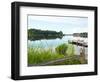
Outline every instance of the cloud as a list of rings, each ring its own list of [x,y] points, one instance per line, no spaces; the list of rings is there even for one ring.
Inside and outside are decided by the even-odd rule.
[[[69,33],[82,32],[86,32],[88,27],[88,18],[74,17],[61,17],[47,16],[35,16],[31,15],[33,16],[28,16],[28,29],[31,28],[39,29],[46,30],[63,31],[61,32],[65,33]]]

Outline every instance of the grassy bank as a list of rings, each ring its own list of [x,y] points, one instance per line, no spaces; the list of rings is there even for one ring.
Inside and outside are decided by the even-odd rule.
[[[70,58],[62,62],[53,63],[52,65],[66,65],[77,64],[81,64],[80,60],[79,60],[75,54],[75,50],[73,45],[69,44],[62,44],[58,46],[55,48],[55,51],[51,49],[37,48],[28,48],[28,64],[33,64],[34,65],[43,63],[58,59],[68,57]]]
[[[56,53],[50,49],[46,50],[45,49],[41,49],[29,48],[28,51],[28,64],[37,64],[41,63],[46,62],[60,58],[63,58],[65,56],[57,53]]]

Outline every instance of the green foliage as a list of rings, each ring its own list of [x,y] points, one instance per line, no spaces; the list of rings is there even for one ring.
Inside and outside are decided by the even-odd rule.
[[[75,55],[75,50],[73,45],[72,44],[68,44],[68,48],[66,52],[68,57],[69,56]]]
[[[63,43],[65,44],[62,44],[56,47],[55,49],[58,54],[66,55],[67,48],[68,48],[67,44]]]
[[[57,53],[56,53],[50,49],[47,50],[43,49],[38,49],[40,48],[37,49],[33,48],[29,48],[28,51],[28,64],[37,64],[41,63],[46,62],[60,58],[64,58],[64,56]]]
[[[66,43],[62,44],[58,46],[55,48],[57,53],[64,55],[70,56],[75,55],[75,50],[73,45],[71,44],[64,44]]]
[[[70,65],[77,64],[81,64],[80,60],[75,56],[77,55],[72,55],[74,56],[69,56],[68,55],[69,59],[65,61],[65,64]]]
[[[78,59],[76,55],[72,55],[74,56],[67,56],[67,59],[65,61],[59,62],[54,63],[53,65],[72,65],[81,64],[80,59],[79,61],[79,57]]]
[[[32,29],[28,29],[28,39],[31,40],[38,40],[45,39],[49,39],[62,38],[63,36],[63,32],[61,31],[59,32],[46,30]]]
[[[75,56],[75,51],[74,46],[70,44],[64,44],[66,43],[62,44],[55,48],[55,51],[51,49],[36,48],[32,48],[28,47],[28,65],[33,64],[34,65],[48,62],[54,60],[58,59],[65,58],[64,54],[65,55],[67,55],[66,58],[66,60],[59,62],[53,63],[50,65],[69,65],[78,64],[82,64],[79,57],[76,55]],[[85,62],[86,63],[87,63],[86,59]]]

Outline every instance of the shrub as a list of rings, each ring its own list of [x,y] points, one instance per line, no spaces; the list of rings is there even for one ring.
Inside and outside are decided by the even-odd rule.
[[[55,48],[56,52],[59,54],[66,55],[67,48],[68,48],[67,44],[63,43],[65,44],[62,44]]]

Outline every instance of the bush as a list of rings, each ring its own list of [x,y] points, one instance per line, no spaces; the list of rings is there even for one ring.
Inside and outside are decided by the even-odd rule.
[[[62,44],[55,48],[56,52],[59,54],[66,55],[67,48],[68,48],[67,44],[63,43],[65,44]]]

